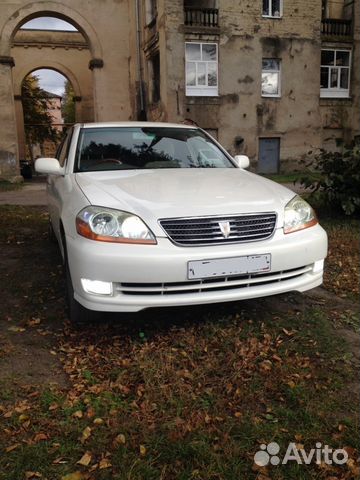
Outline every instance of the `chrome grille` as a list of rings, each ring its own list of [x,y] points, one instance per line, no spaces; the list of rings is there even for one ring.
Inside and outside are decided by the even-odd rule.
[[[263,213],[261,214],[254,214],[230,216],[212,217],[196,217],[165,219],[161,219],[159,223],[171,240],[178,245],[189,246],[231,243],[248,242],[260,241],[271,237],[274,231],[276,222],[276,213]],[[226,238],[223,233],[220,224],[229,222],[230,230],[230,235]]]

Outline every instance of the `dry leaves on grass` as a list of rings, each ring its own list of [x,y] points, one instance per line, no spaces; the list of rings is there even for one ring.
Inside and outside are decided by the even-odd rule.
[[[324,279],[324,287],[342,297],[346,297],[349,294],[358,296],[360,292],[360,278],[359,267],[360,257],[359,252],[360,248],[358,235],[351,233],[347,235],[343,229],[332,228],[328,230],[329,244],[328,256],[326,260],[326,265]]]

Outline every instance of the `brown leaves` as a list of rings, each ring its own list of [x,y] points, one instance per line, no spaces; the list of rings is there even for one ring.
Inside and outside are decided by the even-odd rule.
[[[83,445],[90,436],[91,436],[92,430],[88,425],[83,431],[80,440]]]
[[[90,452],[85,452],[81,458],[77,462],[77,464],[87,467],[90,463],[92,459],[92,456]]]

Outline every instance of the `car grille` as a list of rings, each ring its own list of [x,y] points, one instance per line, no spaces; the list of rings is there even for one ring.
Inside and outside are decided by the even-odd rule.
[[[154,296],[159,295],[174,295],[216,291],[238,289],[251,289],[252,287],[261,286],[287,281],[306,274],[312,271],[312,265],[293,269],[262,274],[249,274],[236,276],[215,278],[192,281],[168,283],[122,283],[116,284],[116,291],[121,294],[126,295],[150,295]]]
[[[264,213],[262,214],[254,214],[218,217],[198,217],[163,219],[159,221],[160,225],[175,244],[186,246],[206,245],[217,244],[260,241],[271,237],[274,231],[276,222],[276,213]],[[226,238],[222,232],[220,224],[229,222],[230,230],[230,235]]]

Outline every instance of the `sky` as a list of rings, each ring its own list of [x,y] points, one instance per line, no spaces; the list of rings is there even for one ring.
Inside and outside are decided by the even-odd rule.
[[[43,69],[32,72],[39,78],[39,83],[41,88],[49,92],[62,96],[64,92],[64,85],[66,78],[62,75],[55,71],[46,69]],[[76,31],[76,28],[71,25],[71,24],[59,19],[51,17],[39,17],[28,22],[22,26],[22,28],[31,29],[63,30],[72,31]]]

